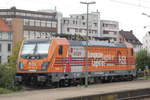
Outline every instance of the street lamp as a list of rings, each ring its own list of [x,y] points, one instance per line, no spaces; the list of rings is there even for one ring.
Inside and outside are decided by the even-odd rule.
[[[90,4],[95,4],[97,2],[79,2],[82,4],[86,4],[87,6],[87,27],[86,40],[86,56],[85,54],[86,58],[86,62],[85,75],[85,87],[89,86],[88,85],[88,21],[89,7]]]
[[[150,17],[150,15],[146,13],[143,12],[142,15],[149,17]],[[150,26],[146,26],[142,27],[145,28],[150,27]]]

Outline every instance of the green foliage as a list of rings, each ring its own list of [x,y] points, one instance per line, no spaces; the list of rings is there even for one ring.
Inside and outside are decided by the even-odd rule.
[[[14,85],[14,78],[16,70],[16,64],[18,56],[20,45],[21,42],[19,42],[16,46],[14,49],[13,47],[12,56],[9,57],[9,62],[4,64],[0,64],[0,87],[10,89],[16,89],[16,87]]]
[[[149,66],[150,68],[150,56],[146,50],[142,50],[136,53],[136,63],[138,70],[139,68],[143,70],[145,67],[145,66]]]
[[[0,94],[12,93],[14,91],[4,88],[0,88]]]
[[[86,37],[79,35],[81,34],[76,34],[71,36],[71,40],[76,40],[80,41],[83,40],[87,40],[85,39]]]
[[[15,73],[14,68],[12,67],[8,64],[1,64],[0,67],[0,87],[6,88],[10,88],[8,89],[13,88],[14,84],[13,86],[13,81]]]
[[[9,65],[13,66],[11,67],[16,67],[16,65],[17,61],[20,48],[21,44],[21,42],[18,42],[16,46],[16,47],[13,48],[12,56],[9,57]]]

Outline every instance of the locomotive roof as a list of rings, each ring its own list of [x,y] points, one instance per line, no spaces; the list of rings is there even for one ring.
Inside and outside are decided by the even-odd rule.
[[[121,43],[116,43],[118,42],[113,43],[109,43],[105,41],[95,41],[89,40],[88,42],[88,46],[97,46],[108,47],[123,48],[127,48],[127,46],[125,44]],[[27,40],[23,43],[42,43],[49,42],[52,40],[48,39],[29,39],[31,40]],[[73,46],[86,46],[86,41],[81,41],[69,40],[70,45]]]
[[[50,39],[31,39],[29,40],[25,40],[24,44],[25,43],[41,43],[50,42]]]
[[[125,44],[121,43],[109,43],[105,41],[106,42],[102,41],[88,41],[88,46],[96,46],[109,47],[122,48],[127,48],[127,46]],[[86,41],[77,41],[71,40],[69,41],[70,45],[75,46],[86,46]]]

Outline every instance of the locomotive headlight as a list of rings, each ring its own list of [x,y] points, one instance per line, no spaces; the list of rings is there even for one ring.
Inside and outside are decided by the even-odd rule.
[[[21,62],[19,62],[19,69],[22,69],[20,70],[24,69],[24,64]]]
[[[42,64],[42,68],[40,69],[45,70],[48,68],[48,67],[50,63],[51,62],[45,62]]]

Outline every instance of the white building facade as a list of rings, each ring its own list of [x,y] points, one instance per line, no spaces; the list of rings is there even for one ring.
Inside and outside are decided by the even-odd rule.
[[[103,37],[107,37],[112,41],[117,41],[117,37],[119,33],[119,23],[117,21],[107,20],[101,20],[100,23],[100,28],[101,32],[100,30],[100,36]]]
[[[57,24],[56,22],[57,26],[57,33],[60,34],[61,34],[62,26],[60,25],[62,25],[61,21],[63,17],[63,15],[60,11],[59,13],[56,8],[54,10],[50,9],[44,10],[38,10],[42,12],[52,13],[56,13]]]
[[[148,32],[147,32],[145,36],[143,38],[143,47],[146,51],[147,50],[148,53],[150,53],[150,31]]]
[[[65,34],[69,34],[73,35],[78,34],[84,36],[86,36],[87,30],[87,14],[71,14],[70,17],[63,18],[62,21],[61,33]],[[97,12],[93,12],[89,13],[88,19],[89,17],[88,26],[89,30],[88,33],[89,31],[89,36],[94,37],[99,37],[100,35],[100,14],[97,10]]]
[[[9,56],[11,56],[12,52],[12,40],[0,40],[0,63],[5,63],[9,62]],[[6,34],[5,32],[4,34]],[[0,32],[0,34],[1,34],[1,33]]]

